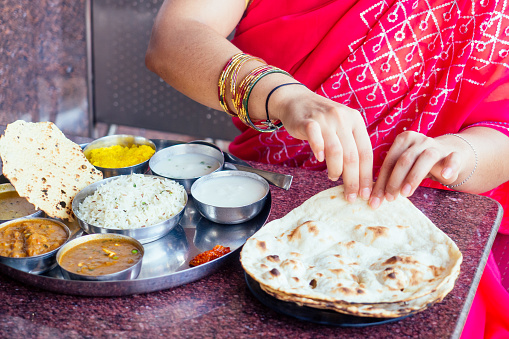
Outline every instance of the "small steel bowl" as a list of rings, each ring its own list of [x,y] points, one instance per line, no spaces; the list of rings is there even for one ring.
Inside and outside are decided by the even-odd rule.
[[[13,185],[9,183],[3,183],[5,184],[0,184],[0,195],[5,192],[14,192],[16,191]],[[25,218],[36,217],[41,217],[45,214],[42,210],[36,209],[34,213],[28,214],[30,215],[20,216],[21,217]],[[16,219],[17,218],[12,218],[14,219],[8,219],[0,220],[0,224],[8,221]]]
[[[249,220],[255,217],[263,208],[269,192],[269,185],[266,180],[256,174],[247,172],[231,170],[226,170],[207,175],[200,178],[194,182],[191,188],[191,194],[196,208],[202,216],[213,222],[224,224],[238,224]],[[212,180],[219,178],[230,178],[232,177],[238,177],[251,178],[262,184],[264,192],[263,196],[257,200],[242,206],[224,207],[218,206],[221,204],[211,204],[200,201],[201,197],[199,193],[200,187],[204,187]],[[225,187],[228,183],[226,180]]]
[[[134,238],[117,234],[94,234],[90,235],[86,235],[75,239],[67,243],[59,249],[56,255],[56,261],[60,268],[62,275],[65,279],[77,280],[94,281],[125,280],[136,279],[140,272],[144,254],[144,248],[142,244]],[[61,261],[66,252],[87,242],[98,239],[122,239],[131,242],[136,247],[137,247],[141,254],[140,260],[132,266],[126,269],[113,273],[93,276],[80,274],[73,272],[67,270],[61,266]]]
[[[130,147],[134,145],[146,145],[150,147],[155,151],[156,149],[155,143],[145,137],[130,135],[123,135],[112,135],[99,138],[90,143],[84,147],[83,152],[87,159],[90,159],[90,151],[94,149],[108,147],[118,145],[126,147]],[[117,168],[109,168],[94,166],[103,173],[103,177],[106,178],[114,176],[131,174],[135,173],[140,174],[147,172],[149,165],[149,158],[141,163],[127,167]]]
[[[217,148],[209,145],[194,143],[190,143],[173,145],[160,150],[153,155],[149,162],[149,166],[153,174],[171,179],[176,181],[183,185],[189,195],[192,184],[200,177],[180,178],[176,178],[158,173],[155,169],[161,161],[167,161],[170,157],[185,154],[200,154],[212,157],[218,161],[220,165],[219,168],[211,173],[214,173],[222,170],[224,165],[224,153]]]
[[[119,177],[110,177],[91,184],[80,191],[73,200],[72,205],[73,212],[80,226],[86,233],[90,234],[111,233],[129,236],[144,244],[158,239],[164,236],[172,230],[179,222],[183,214],[188,201],[187,193],[185,193],[185,203],[184,207],[180,212],[165,220],[159,223],[144,227],[129,229],[110,229],[88,223],[83,219],[79,211],[79,206],[87,196],[91,195],[102,185],[110,181],[117,179]],[[146,176],[159,178],[161,177],[150,175],[144,175]]]
[[[65,241],[61,246],[49,252],[35,256],[18,258],[15,258],[0,256],[0,263],[12,267],[21,271],[33,274],[42,274],[52,269],[57,265],[56,262],[55,256],[58,251],[65,243]],[[0,229],[7,227],[20,221],[21,220],[49,220],[61,226],[65,231],[67,235],[66,242],[70,239],[71,233],[68,227],[63,223],[57,220],[48,218],[18,218],[4,223],[0,225]]]

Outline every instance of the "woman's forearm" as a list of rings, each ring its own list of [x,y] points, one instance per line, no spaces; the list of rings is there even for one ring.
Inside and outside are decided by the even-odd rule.
[[[168,0],[162,5],[155,22],[146,56],[146,64],[147,68],[160,76],[163,80],[182,93],[194,100],[214,109],[222,110],[218,98],[218,80],[225,65],[231,57],[241,51],[230,42],[226,38],[236,26],[243,15],[245,0],[216,0],[212,1],[192,0]],[[294,80],[285,74],[271,74],[260,81],[254,88],[249,100],[249,116],[254,120],[265,119],[265,101],[270,90],[280,84]],[[237,79],[243,79],[249,72],[264,63],[256,60],[248,61],[240,70]],[[227,102],[231,102],[231,93],[227,91],[226,96]],[[280,118],[275,111],[271,118]],[[235,113],[235,109],[230,103],[229,108]],[[228,7],[228,11],[223,10]]]
[[[467,142],[451,135],[443,136],[451,143],[462,149],[465,156],[465,163],[456,181],[453,185],[461,182],[467,178],[472,172],[476,163],[475,157],[477,156],[477,168],[470,178],[463,184],[453,189],[474,193],[482,193],[492,189],[509,180],[509,138],[502,133],[490,128],[484,127],[473,127],[463,131],[460,134]],[[473,148],[475,149],[475,154]]]
[[[224,13],[215,13],[214,6],[210,6],[200,1],[165,1],[156,18],[145,59],[148,69],[159,75],[162,79],[176,89],[192,99],[212,108],[221,109],[218,101],[217,92],[218,79],[223,67],[231,56],[240,51],[225,38],[234,28],[243,11],[241,0],[234,3],[241,3],[236,12],[234,7],[228,17],[217,23],[216,16],[224,15]]]

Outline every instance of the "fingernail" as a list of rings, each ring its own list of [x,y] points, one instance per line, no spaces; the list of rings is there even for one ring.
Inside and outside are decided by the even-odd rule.
[[[347,197],[347,201],[350,203],[354,203],[357,197],[357,194],[353,193],[352,194],[348,194]]]
[[[363,188],[361,191],[361,196],[363,200],[368,200],[370,196],[371,192],[372,191],[368,188]]]
[[[452,174],[452,169],[448,167],[444,168],[442,172],[442,176],[444,179],[448,179],[451,178]]]
[[[386,200],[390,201],[390,202],[394,200],[395,198],[392,194],[388,193],[386,193],[385,196]]]
[[[405,184],[402,189],[401,191],[401,195],[405,196],[403,197],[408,197],[410,194],[412,188],[410,184]]]
[[[332,181],[336,181],[340,178],[337,177],[333,178],[334,177],[330,177],[328,178]]]
[[[321,151],[320,152],[319,151],[317,155],[317,159],[319,162],[323,162],[324,160],[324,153],[325,152]]]
[[[377,209],[380,205],[381,203],[379,198],[377,197],[373,197],[369,200],[369,204],[373,209]]]

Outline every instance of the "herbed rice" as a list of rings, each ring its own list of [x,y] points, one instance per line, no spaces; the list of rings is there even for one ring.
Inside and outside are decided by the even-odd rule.
[[[78,209],[79,215],[85,222],[100,227],[112,229],[131,229],[145,227],[159,223],[179,213],[185,206],[185,190],[183,186],[172,180],[164,178],[145,176],[141,174],[134,174],[121,176],[102,185],[91,195],[85,198],[80,204]]]

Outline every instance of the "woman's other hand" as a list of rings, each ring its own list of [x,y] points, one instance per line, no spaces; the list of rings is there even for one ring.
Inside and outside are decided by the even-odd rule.
[[[384,198],[391,202],[399,194],[407,197],[412,195],[423,179],[429,178],[445,185],[457,185],[454,189],[474,193],[480,193],[488,191],[506,181],[509,162],[506,156],[509,151],[509,142],[506,136],[495,130],[483,127],[472,127],[458,135],[445,135],[434,138],[412,131],[407,131],[399,134],[386,156],[375,184],[369,201],[370,207],[377,208]]]

